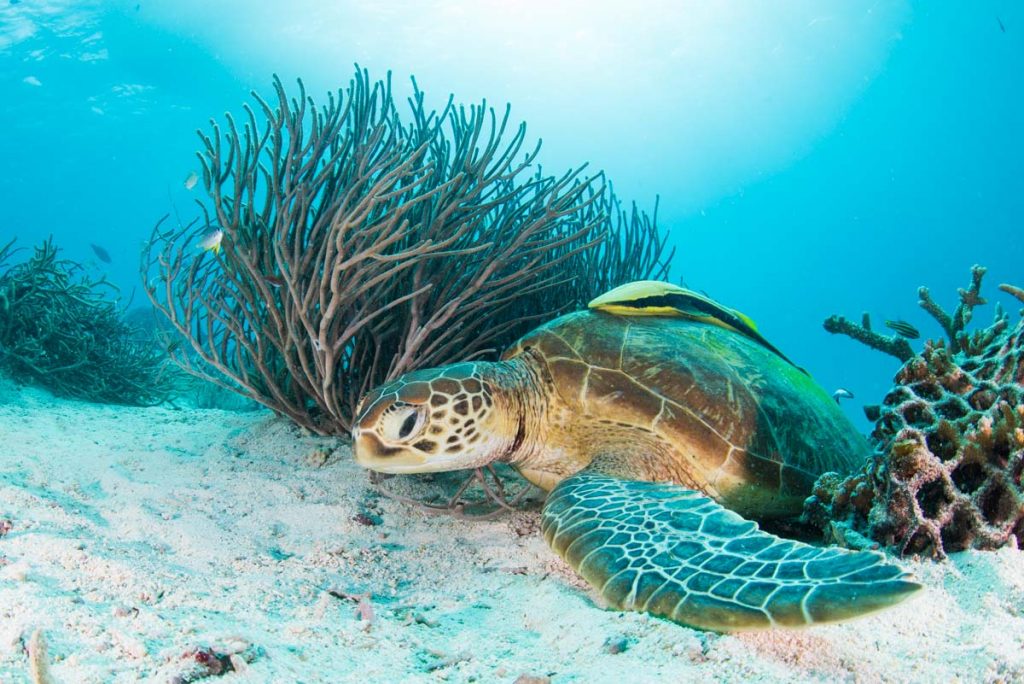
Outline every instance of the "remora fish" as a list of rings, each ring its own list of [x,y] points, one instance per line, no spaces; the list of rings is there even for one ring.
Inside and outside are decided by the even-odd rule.
[[[884,325],[907,339],[918,339],[920,335],[919,331],[912,325],[905,321],[897,319],[899,320],[886,320]]]
[[[590,301],[587,307],[615,314],[634,315],[676,315],[732,330],[757,342],[806,374],[805,370],[798,367],[760,334],[755,323],[745,314],[722,305],[708,297],[690,289],[669,283],[657,281],[636,281],[618,287]]]

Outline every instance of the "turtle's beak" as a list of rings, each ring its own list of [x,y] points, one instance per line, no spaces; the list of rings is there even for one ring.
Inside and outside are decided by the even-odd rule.
[[[361,466],[371,470],[392,474],[399,474],[425,472],[426,458],[408,450],[385,446],[373,431],[361,429],[357,427],[353,431],[353,449],[356,462]]]

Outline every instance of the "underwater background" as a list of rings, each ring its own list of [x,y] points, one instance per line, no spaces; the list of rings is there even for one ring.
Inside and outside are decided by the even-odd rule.
[[[658,221],[677,249],[671,277],[753,317],[767,337],[829,390],[845,386],[857,396],[843,408],[867,431],[861,404],[878,402],[888,389],[897,361],[822,330],[822,321],[834,312],[855,319],[868,310],[875,320],[905,319],[931,338],[942,332],[917,304],[916,287],[925,284],[948,309],[975,262],[989,267],[987,297],[1015,310],[994,284],[1021,281],[1024,253],[1024,7],[1014,2],[634,2],[428,2],[267,2],[2,0],[0,7],[0,242],[16,237],[24,248],[52,235],[66,255],[109,277],[128,299],[137,286],[140,245],[162,214],[175,211],[191,219],[202,186],[186,190],[185,179],[197,169],[198,129],[229,111],[237,114],[253,89],[267,97],[274,72],[290,87],[299,76],[316,101],[349,82],[355,62],[379,79],[390,69],[398,95],[411,93],[410,74],[437,107],[453,92],[458,103],[512,104],[512,119],[527,121],[529,137],[545,141],[539,160],[554,175],[583,162],[607,172],[619,196],[650,211],[659,196]],[[110,264],[97,260],[91,242],[110,252]],[[988,323],[992,308],[979,310],[977,322]]]
[[[1024,187],[1024,6],[1020,2],[519,0],[370,2],[231,0],[0,0],[0,682],[192,682],[217,675],[227,682],[823,682],[1024,681],[1024,309]],[[373,433],[434,454],[422,409],[398,405],[424,388],[401,379],[359,408],[366,391],[412,368],[465,358],[649,268],[653,250],[631,252],[626,265],[614,239],[596,248],[570,221],[543,228],[557,210],[558,177],[584,163],[607,174],[627,213],[620,217],[604,188],[579,184],[562,198],[589,197],[578,221],[661,248],[637,207],[654,212],[674,254],[669,277],[753,317],[766,339],[826,388],[853,391],[841,407],[868,440],[839,427],[852,458],[861,442],[867,458],[851,472],[820,472],[843,458],[843,446],[802,447],[838,417],[831,399],[802,392],[781,402],[784,418],[734,407],[728,455],[716,472],[752,486],[774,483],[772,470],[732,454],[749,423],[820,476],[804,496],[801,520],[763,520],[767,534],[667,485],[612,480],[568,503],[563,493],[605,478],[586,472],[547,499],[507,467],[404,477],[373,477]],[[356,99],[324,148],[344,162],[309,176],[308,148],[263,149],[274,169],[241,191],[196,176],[203,160],[220,169],[225,158],[197,137],[256,99],[297,94],[297,77],[318,105],[347,86]],[[569,462],[558,436],[587,425],[575,455],[606,455],[596,444],[626,433],[585,420],[549,421],[542,400],[536,421],[478,413],[494,399],[462,366],[430,386],[431,434],[454,454],[467,443],[511,444],[505,458],[538,446]],[[662,599],[614,611],[592,590],[627,587],[573,568],[607,570],[622,557],[662,544],[682,561],[656,592],[686,592],[667,614]],[[459,146],[485,117],[408,126],[413,75],[429,109],[455,103],[512,109],[505,154]],[[249,399],[170,367],[168,357],[193,370],[203,357],[251,392]],[[542,140],[540,180],[513,182],[502,164]],[[671,534],[641,532],[622,547],[619,533],[678,504]],[[732,382],[693,416],[709,428],[729,421]],[[783,625],[837,618],[838,624],[732,633],[765,620],[731,620],[751,607]],[[603,324],[594,325],[595,384],[587,370],[584,396],[616,387],[601,367]],[[504,399],[536,396],[514,361],[492,372],[521,378]],[[101,276],[118,286],[119,306],[92,296]],[[876,352],[857,342],[862,312],[871,314]],[[613,486],[649,491],[643,510],[614,494]],[[572,537],[600,545],[581,558],[561,542]],[[211,193],[222,212],[207,226],[199,209]],[[648,405],[635,393],[601,420]],[[799,376],[773,356],[764,378]],[[139,315],[154,307],[171,320],[162,330]],[[361,86],[390,78],[395,100]],[[657,448],[637,472],[669,465]],[[264,206],[253,187],[285,189]],[[734,508],[770,516],[755,497]],[[583,532],[590,508],[604,537]],[[529,124],[524,147],[511,134],[520,120]],[[683,615],[691,596],[711,611]],[[296,129],[271,113],[270,132]],[[846,619],[889,604],[876,618]]]

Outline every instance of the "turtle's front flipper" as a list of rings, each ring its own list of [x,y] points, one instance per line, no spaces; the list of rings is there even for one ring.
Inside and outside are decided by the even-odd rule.
[[[648,612],[691,626],[720,632],[781,626],[789,627],[847,619],[894,605],[922,587],[897,566],[887,562],[883,554],[817,547],[773,536],[702,494],[675,485],[621,479],[588,469],[561,482],[550,494],[542,514],[542,528],[546,541],[615,607]]]

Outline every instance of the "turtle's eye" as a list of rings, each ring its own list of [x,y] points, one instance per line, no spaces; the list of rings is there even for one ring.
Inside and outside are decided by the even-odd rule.
[[[382,418],[381,433],[384,438],[393,441],[401,441],[417,436],[424,423],[424,412],[420,407],[406,405],[390,412]]]
[[[400,428],[398,436],[403,439],[409,436],[415,426],[418,412],[409,415],[404,419]]]

